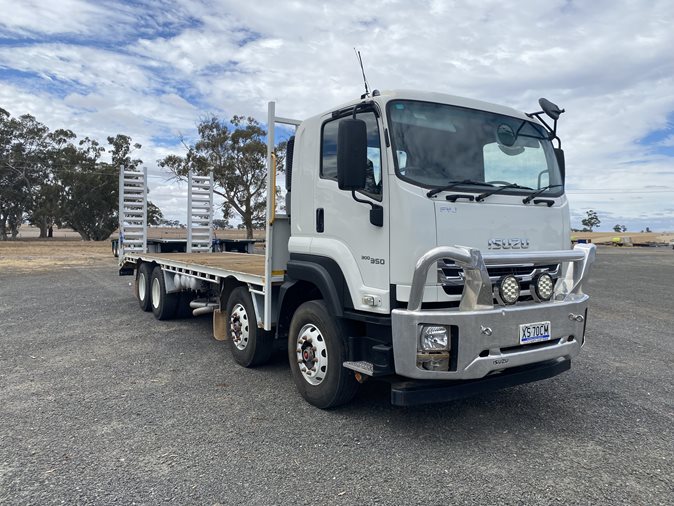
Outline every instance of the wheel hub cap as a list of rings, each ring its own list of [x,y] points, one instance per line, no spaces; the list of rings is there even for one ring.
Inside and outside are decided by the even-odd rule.
[[[159,308],[160,301],[161,289],[159,281],[156,277],[152,283],[152,304],[155,309]]]
[[[233,308],[230,317],[230,331],[233,342],[237,349],[242,350],[246,348],[249,338],[249,323],[246,311],[242,304],[236,304]]]
[[[324,379],[327,373],[328,361],[327,347],[321,331],[314,325],[308,324],[303,326],[298,335],[296,354],[300,372],[305,380],[310,384],[315,386],[321,383]]]
[[[145,301],[146,295],[146,280],[145,275],[141,273],[140,275],[139,273],[138,286],[138,294],[141,301]]]

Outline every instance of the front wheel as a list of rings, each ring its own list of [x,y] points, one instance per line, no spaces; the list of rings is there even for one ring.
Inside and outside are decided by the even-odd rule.
[[[331,315],[323,300],[305,302],[297,309],[291,321],[288,344],[288,355],[293,379],[300,394],[311,404],[322,409],[327,409],[349,402],[355,395],[359,385],[352,372],[341,365],[347,360],[347,351],[345,340],[347,333],[342,323]]]

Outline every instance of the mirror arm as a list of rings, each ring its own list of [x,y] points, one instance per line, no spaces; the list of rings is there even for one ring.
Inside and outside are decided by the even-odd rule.
[[[526,113],[527,116],[532,118],[535,117],[541,122],[549,133],[548,140],[552,141],[557,140],[558,142],[558,148],[561,148],[561,139],[557,136],[556,132],[557,124],[558,119],[555,119],[552,127],[540,116],[545,113],[543,111],[532,113]]]
[[[370,215],[370,220],[371,224],[379,227],[383,227],[383,207],[368,200],[361,199],[356,196],[356,190],[351,190],[352,197],[356,202],[364,204],[368,204],[371,206]]]
[[[351,193],[352,193],[352,197],[355,201],[359,203],[368,204],[373,208],[376,206],[374,203],[368,200],[361,199],[356,196],[356,190],[352,190]]]

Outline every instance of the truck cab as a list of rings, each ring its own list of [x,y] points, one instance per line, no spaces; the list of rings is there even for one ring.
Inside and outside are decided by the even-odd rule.
[[[279,328],[284,331],[283,312],[290,314],[305,299],[319,297],[329,314],[343,325],[344,366],[360,380],[369,376],[397,376],[409,380],[450,380],[439,399],[453,399],[459,382],[519,374],[525,379],[528,366],[538,371],[533,379],[543,378],[541,363],[551,376],[565,370],[583,346],[588,299],[581,289],[594,258],[594,245],[579,245],[570,250],[569,206],[565,195],[563,153],[553,145],[557,129],[551,129],[538,113],[528,115],[509,108],[444,94],[407,91],[375,92],[301,122],[292,143],[287,281],[281,290]],[[309,380],[310,362],[302,363],[302,337],[289,334],[289,354],[296,378]],[[422,383],[396,393],[400,404],[416,403]]]

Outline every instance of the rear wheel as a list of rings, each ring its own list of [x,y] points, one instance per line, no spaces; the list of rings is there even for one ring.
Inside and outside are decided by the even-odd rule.
[[[151,304],[151,284],[152,266],[143,262],[137,270],[135,288],[136,294],[140,307],[144,311],[150,311],[152,307]]]
[[[167,320],[175,317],[180,296],[180,293],[167,293],[163,273],[161,267],[157,266],[152,272],[150,289],[151,293],[152,309],[154,316],[159,320]]]
[[[267,362],[271,356],[273,350],[271,333],[258,328],[257,321],[250,293],[246,287],[238,287],[232,291],[227,303],[227,313],[228,317],[227,336],[230,342],[232,356],[237,363],[245,367],[251,367]]]
[[[331,315],[323,300],[305,302],[294,313],[290,327],[288,345],[288,355],[293,379],[300,394],[310,403],[322,409],[331,408],[349,402],[355,395],[359,385],[352,372],[341,365],[347,360],[346,331],[341,321]]]

